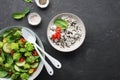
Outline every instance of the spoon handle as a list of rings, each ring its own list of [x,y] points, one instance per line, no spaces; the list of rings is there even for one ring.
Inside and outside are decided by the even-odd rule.
[[[46,55],[46,56],[56,68],[60,69],[62,66],[60,62],[56,59],[51,56],[40,47],[35,43],[35,47],[36,45],[37,47],[40,51]]]
[[[35,48],[40,57],[43,62],[48,73],[48,74],[52,76],[54,73],[53,69],[52,68],[46,61],[42,56],[40,52],[34,44],[34,46]]]

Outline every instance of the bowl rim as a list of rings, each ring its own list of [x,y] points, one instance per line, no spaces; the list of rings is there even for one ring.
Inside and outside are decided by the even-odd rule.
[[[45,49],[44,48],[43,44],[41,40],[36,33],[29,28],[22,26],[18,26],[20,25],[16,26],[12,26],[6,27],[0,30],[0,34],[4,32],[6,30],[14,28],[21,28],[19,29],[24,28],[25,28],[31,32],[31,34],[35,35],[38,42],[38,43],[41,47],[41,48]],[[41,60],[37,69],[28,79],[29,80],[33,80],[39,75],[42,70],[44,65],[42,61]],[[10,78],[0,78],[0,79],[5,80],[10,80]],[[45,55],[43,54],[42,55],[45,59]]]
[[[47,38],[52,47],[57,50],[63,52],[71,52],[79,48],[83,43],[85,39],[86,35],[86,29],[84,24],[82,20],[80,19],[82,18],[80,18],[76,15],[72,13],[62,13],[58,14],[51,19],[48,25],[47,30]],[[64,49],[60,49],[59,47],[59,49],[55,47],[53,43],[51,41],[48,35],[49,35],[49,28],[51,24],[52,24],[54,20],[60,16],[62,16],[63,15],[69,15],[74,17],[80,21],[82,25],[82,29],[84,30],[84,34],[81,35],[83,35],[81,41],[80,41],[78,46],[74,48],[70,49],[72,50],[68,49],[70,50],[65,50],[65,47]]]

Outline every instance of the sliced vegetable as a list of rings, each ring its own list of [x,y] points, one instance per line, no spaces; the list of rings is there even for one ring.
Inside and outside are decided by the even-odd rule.
[[[16,65],[19,66],[24,66],[26,62],[25,60],[22,62],[16,62]]]
[[[11,48],[11,44],[10,43],[6,43],[3,45],[3,49],[6,53],[10,53],[12,49]]]
[[[14,65],[14,69],[19,72],[20,70],[20,68],[18,66]]]
[[[66,29],[68,26],[68,22],[64,21],[66,20],[60,19],[56,19],[54,22],[55,25],[60,27],[62,29]]]
[[[38,67],[38,63],[35,63],[31,65],[31,68],[37,68]]]

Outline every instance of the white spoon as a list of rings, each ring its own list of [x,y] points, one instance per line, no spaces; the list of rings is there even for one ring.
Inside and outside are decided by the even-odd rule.
[[[36,45],[35,40],[36,42],[36,39],[33,34],[29,34],[32,32],[30,30],[29,32],[26,28],[22,28],[22,35],[25,39],[26,40],[31,43],[33,44],[40,57],[44,64],[47,71],[49,75],[53,75],[54,73],[53,69],[52,68],[43,57],[40,53],[36,46],[35,45]]]
[[[35,47],[36,45],[39,50],[40,48],[40,51],[46,55],[46,56],[56,68],[59,68],[57,69],[61,68],[62,65],[61,64],[59,61],[51,56],[40,47],[36,44],[36,39],[35,35],[32,35],[30,31],[29,32],[26,28],[22,28],[22,36],[29,42],[35,45]]]

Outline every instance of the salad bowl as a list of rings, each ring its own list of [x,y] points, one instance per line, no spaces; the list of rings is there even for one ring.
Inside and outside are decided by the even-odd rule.
[[[1,30],[0,31],[0,35],[2,35],[5,31],[16,28],[20,29],[25,28],[29,31],[31,32],[31,34],[35,36],[37,40],[36,42],[37,42],[40,47],[44,49],[43,45],[39,37],[30,29],[26,27],[20,26],[9,26],[11,27],[7,27]],[[38,65],[35,71],[34,70],[34,74],[33,72],[29,77],[28,80],[33,80],[39,75],[43,68],[43,62],[41,61],[37,63],[39,64]],[[0,78],[2,80],[10,80],[12,79],[8,78],[4,77],[6,78]],[[45,55],[43,54],[42,55],[45,59]]]

